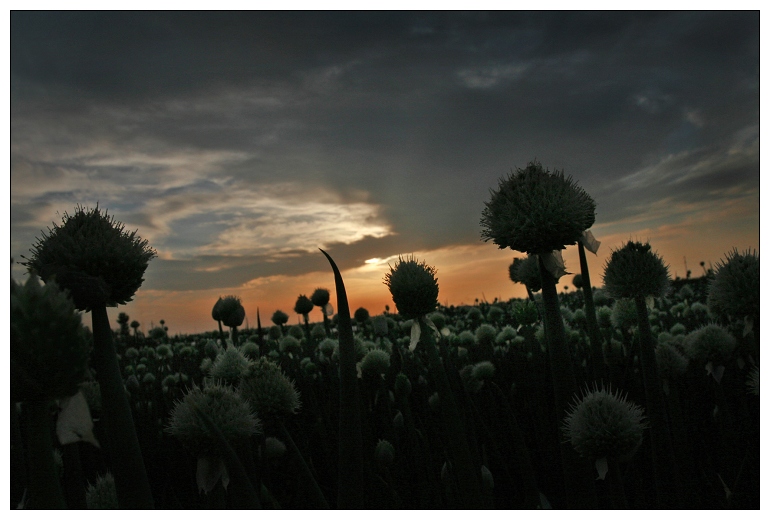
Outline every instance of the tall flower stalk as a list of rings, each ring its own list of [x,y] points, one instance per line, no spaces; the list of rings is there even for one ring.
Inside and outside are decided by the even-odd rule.
[[[149,262],[157,253],[134,232],[127,232],[122,224],[97,208],[89,209],[79,206],[73,215],[64,214],[61,225],[56,225],[41,237],[33,247],[31,258],[22,264],[38,274],[44,282],[54,280],[61,287],[67,290],[77,309],[91,311],[94,342],[92,361],[101,393],[105,436],[104,445],[109,452],[119,501],[122,508],[149,509],[153,507],[153,500],[128,401],[126,397],[106,308],[129,302],[144,280],[143,276]]]
[[[399,314],[406,319],[414,320],[411,348],[416,348],[417,338],[428,355],[429,368],[435,380],[440,402],[440,410],[452,465],[457,477],[457,487],[462,507],[476,509],[484,507],[481,483],[481,475],[476,468],[466,433],[466,425],[456,398],[452,390],[434,338],[435,325],[426,316],[434,311],[438,303],[438,283],[435,277],[436,269],[412,258],[403,259],[399,257],[398,263],[386,274],[385,282],[391,293]]]
[[[606,366],[607,362],[605,358],[593,298],[593,294],[584,243],[589,244],[589,250],[595,254],[598,249],[599,243],[593,239],[593,235],[589,231],[585,231],[583,237],[577,242],[580,263],[586,320],[591,350],[591,361],[592,371],[595,379],[601,379],[607,376]]]
[[[539,162],[530,162],[527,166],[500,180],[498,190],[490,190],[490,199],[485,205],[481,220],[483,241],[491,240],[501,249],[507,248],[537,256],[541,280],[544,311],[544,320],[558,425],[563,419],[572,396],[578,389],[570,351],[565,339],[565,334],[556,287],[559,275],[564,274],[555,256],[568,245],[575,245],[595,221],[595,203],[589,195],[561,172],[545,170]],[[561,452],[568,507],[592,508],[596,506],[595,492],[585,468],[569,449],[562,445]]]
[[[604,275],[604,283],[608,292],[615,298],[628,298],[634,301],[637,313],[640,344],[640,356],[647,411],[650,423],[650,435],[656,480],[657,499],[659,507],[670,508],[679,507],[681,495],[668,419],[655,354],[655,342],[652,335],[648,312],[648,299],[664,296],[668,289],[670,281],[667,267],[656,253],[652,252],[649,243],[644,244],[630,241],[624,246],[612,252],[611,256],[606,265]]]

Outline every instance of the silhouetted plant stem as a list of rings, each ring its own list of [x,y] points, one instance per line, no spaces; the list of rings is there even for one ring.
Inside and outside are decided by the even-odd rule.
[[[16,403],[11,400],[10,407],[10,472],[12,476],[10,480],[10,497],[11,501],[10,508],[15,509],[23,497],[24,491],[27,486],[27,472],[25,463],[23,438]]]
[[[356,359],[350,312],[344,285],[340,272],[332,259],[325,251],[321,250],[329,262],[334,273],[337,298],[339,342],[340,411],[339,426],[339,468],[338,493],[337,508],[342,509],[364,509],[362,421],[360,411],[360,399],[357,378]]]
[[[85,481],[80,455],[80,442],[77,443],[70,443],[62,446],[63,473],[62,477],[66,502],[69,509],[87,509]]]
[[[544,314],[544,322],[547,341],[547,347],[555,400],[555,411],[558,425],[562,424],[572,398],[577,392],[577,385],[570,352],[566,342],[563,322],[554,278],[546,268],[541,255],[537,255],[541,278]],[[571,509],[595,509],[597,505],[596,494],[587,464],[579,459],[575,451],[565,443],[560,443],[560,449],[567,505]]]
[[[299,449],[296,445],[291,435],[287,429],[282,419],[278,419],[278,424],[283,437],[286,439],[292,452],[298,457],[301,466],[306,478],[309,482],[316,500],[322,509],[329,509],[329,505],[318,484]]]
[[[67,509],[57,474],[54,461],[53,454],[51,401],[30,401],[23,404],[22,412],[26,428],[28,475],[28,507],[32,509]]]
[[[498,402],[502,404],[504,420],[509,424],[509,432],[514,449],[514,458],[513,465],[520,474],[523,484],[522,492],[527,507],[536,508],[539,503],[539,493],[534,470],[532,466],[529,451],[526,444],[524,435],[513,412],[500,388],[492,380],[485,384],[491,392],[495,394]]]
[[[586,319],[586,323],[589,336],[591,351],[591,361],[594,378],[598,380],[607,377],[606,368],[607,361],[603,355],[602,342],[596,315],[588,266],[584,247],[582,242],[578,241],[578,249],[580,262]]]
[[[452,467],[457,477],[461,507],[475,509],[484,507],[480,477],[480,465],[476,469],[467,440],[465,424],[442,363],[433,336],[433,331],[427,324],[423,316],[419,320],[421,330],[420,341],[428,353],[429,366],[434,378],[440,400],[440,409],[449,452],[452,459]]]
[[[646,302],[644,296],[637,295],[634,299],[637,311],[640,345],[640,359],[642,370],[646,403],[646,412],[650,422],[650,438],[652,449],[658,507],[669,509],[681,507],[681,499],[680,483],[677,475],[676,464],[662,389],[657,371],[657,365],[654,349],[654,342],[649,321]]]
[[[114,477],[120,507],[126,509],[153,509],[153,499],[129,405],[124,388],[105,305],[96,305],[91,309],[94,341],[93,365],[100,388],[102,403],[102,418],[104,422],[106,438],[106,448],[109,452],[111,461],[111,471]]]

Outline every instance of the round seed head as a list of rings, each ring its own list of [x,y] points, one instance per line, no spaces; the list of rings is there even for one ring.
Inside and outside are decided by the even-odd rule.
[[[259,346],[255,343],[250,341],[240,345],[240,350],[243,355],[246,359],[256,360],[259,356]]]
[[[436,277],[436,269],[423,262],[419,262],[411,256],[405,259],[401,257],[385,276],[384,283],[388,286],[399,314],[408,319],[417,319],[434,311],[438,304],[437,300],[439,289]]]
[[[304,295],[300,295],[297,300],[294,307],[294,312],[298,314],[304,315],[308,314],[313,310],[314,304],[311,299]]]
[[[542,288],[538,262],[538,257],[535,255],[529,255],[525,258],[515,258],[509,268],[509,278],[515,283],[520,283],[526,286],[533,292],[537,292]]]
[[[375,348],[375,349],[369,351],[363,358],[360,364],[362,371],[374,374],[385,374],[390,366],[390,357],[388,353],[383,350],[380,350]]]
[[[742,320],[746,317],[752,318],[756,322],[759,318],[760,291],[759,276],[759,255],[755,252],[747,252],[740,254],[736,249],[727,254],[726,259],[717,263],[717,271],[710,285],[707,303],[710,311],[716,316],[722,319]]]
[[[482,213],[481,223],[482,229],[481,236],[484,241],[492,240],[500,249],[507,248],[531,254],[546,254],[576,243],[584,231],[592,226],[595,220],[595,201],[569,177],[558,171],[550,172],[538,162],[530,162],[525,169],[518,169],[506,178],[501,179],[497,190],[490,190],[491,196]]]
[[[199,418],[195,408],[205,413],[217,426],[227,441],[231,443],[242,441],[261,431],[261,422],[251,410],[248,403],[231,387],[215,383],[202,388],[194,386],[187,392],[182,400],[177,402],[171,413],[171,419],[166,430],[178,439],[189,451],[198,456],[205,455],[221,455],[219,443],[216,438],[209,430],[204,421]]]
[[[505,326],[497,335],[495,341],[498,345],[502,345],[514,340],[518,335],[515,329],[511,326]]]
[[[45,283],[55,278],[60,287],[69,291],[77,309],[89,310],[96,305],[116,306],[131,301],[135,293],[144,281],[143,277],[150,259],[156,256],[156,252],[134,232],[127,232],[122,224],[97,208],[91,209],[77,206],[74,215],[64,214],[61,225],[55,225],[43,233],[31,250],[32,256],[23,263],[30,271],[35,271]]]
[[[472,366],[471,374],[470,374],[473,379],[481,381],[487,380],[491,380],[493,378],[495,371],[495,366],[492,362],[488,361],[482,361]]]
[[[581,398],[576,399],[564,421],[563,430],[568,439],[579,454],[589,459],[610,458],[622,461],[631,458],[641,445],[643,438],[643,431],[646,427],[643,409],[639,406],[630,402],[618,392],[595,388],[593,392],[586,390]]]
[[[725,328],[716,324],[707,324],[690,333],[685,337],[683,347],[686,354],[692,359],[704,362],[713,362],[718,364],[722,364],[729,360],[736,347],[737,342],[734,336]]]
[[[242,305],[239,297],[233,296],[226,296],[222,301],[221,306],[219,310],[222,323],[226,326],[231,327],[240,327],[245,318],[245,310]]]
[[[33,273],[22,287],[11,280],[10,358],[11,398],[13,402],[37,400],[49,400],[74,395],[78,390],[78,385],[86,378],[89,350],[79,314],[75,312],[75,306],[66,293],[53,281],[42,287]]]
[[[615,298],[634,298],[638,296],[646,297],[650,296],[661,297],[667,292],[670,282],[668,268],[657,254],[651,251],[650,243],[643,244],[630,241],[623,247],[613,251],[605,266],[604,283],[606,290]]]
[[[628,330],[637,325],[638,323],[638,318],[635,301],[627,298],[620,298],[615,301],[612,308],[610,320],[613,327],[623,330]]]
[[[236,386],[242,376],[247,370],[249,365],[249,361],[239,349],[234,347],[230,347],[220,352],[214,360],[209,372],[209,378],[220,381],[225,384]]]
[[[476,340],[478,344],[487,345],[493,344],[497,335],[497,332],[494,326],[485,323],[481,325],[476,329],[475,334]]]
[[[330,294],[328,290],[323,288],[317,288],[312,294],[310,298],[311,302],[317,307],[322,308],[329,303],[330,299]]]
[[[240,394],[248,400],[253,410],[261,417],[283,417],[297,413],[300,406],[300,397],[293,381],[288,378],[274,362],[261,358],[252,364],[242,378],[239,387]]]

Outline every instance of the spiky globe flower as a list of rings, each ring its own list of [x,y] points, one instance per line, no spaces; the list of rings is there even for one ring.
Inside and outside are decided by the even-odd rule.
[[[365,323],[371,317],[367,309],[360,306],[354,313],[354,317],[355,321],[361,324]]]
[[[529,300],[526,300],[521,302],[517,302],[512,309],[512,313],[515,320],[519,325],[533,325],[539,320],[539,316],[537,308],[535,304]]]
[[[74,395],[79,389],[78,385],[85,380],[88,363],[88,347],[80,315],[75,312],[75,307],[68,295],[53,282],[41,286],[33,273],[22,287],[11,280],[10,323],[10,354],[11,402],[28,401],[44,401]]]
[[[289,318],[288,314],[287,314],[280,310],[276,310],[271,317],[271,321],[277,326],[281,326],[287,323]]]
[[[517,168],[516,172],[500,180],[497,191],[490,190],[491,196],[482,213],[481,223],[482,229],[481,236],[484,241],[492,240],[500,249],[508,248],[531,254],[547,254],[574,244],[582,237],[583,232],[591,227],[595,221],[595,201],[569,177],[558,171],[550,172],[537,161],[528,163],[525,169]]]
[[[436,277],[436,269],[423,262],[418,262],[412,255],[405,259],[400,256],[394,267],[390,267],[390,272],[386,273],[384,283],[388,286],[399,314],[406,319],[417,319],[434,311],[438,304],[438,297],[439,289]]]
[[[214,380],[217,380],[229,385],[237,386],[241,377],[246,371],[249,365],[249,361],[239,348],[229,347],[218,354],[211,367],[209,373],[209,377]]]
[[[496,336],[495,341],[498,345],[502,345],[512,341],[518,336],[516,329],[508,325],[503,328]]]
[[[284,337],[280,340],[279,347],[280,351],[292,354],[297,354],[297,355],[301,353],[301,343],[295,336],[289,335]]]
[[[520,283],[526,286],[533,292],[537,292],[542,288],[538,262],[538,257],[534,255],[528,255],[525,259],[515,258],[509,268],[509,278],[515,283]]]
[[[332,338],[326,338],[319,343],[318,348],[325,356],[330,357],[336,348],[338,348],[338,341]]]
[[[311,302],[316,306],[323,309],[330,301],[330,294],[328,290],[324,288],[317,288],[312,294],[310,298]]]
[[[305,315],[310,313],[314,307],[314,304],[311,299],[304,295],[300,295],[297,300],[294,307],[294,312],[298,314]]]
[[[30,251],[33,255],[23,263],[29,271],[35,271],[45,283],[55,278],[60,288],[68,290],[78,310],[88,310],[97,305],[114,306],[130,302],[144,280],[143,276],[151,259],[156,256],[156,252],[134,232],[126,232],[123,224],[99,210],[98,206],[92,210],[78,205],[74,214],[70,215],[65,212],[61,224],[48,229],[48,233],[44,232]]]
[[[717,324],[707,324],[690,333],[685,337],[683,347],[685,352],[691,359],[703,362],[712,362],[716,364],[723,364],[728,361],[736,348],[737,342],[734,336],[725,328]]]
[[[259,346],[253,342],[249,341],[239,346],[240,350],[244,357],[248,359],[255,360],[259,357]]]
[[[380,375],[386,373],[390,365],[390,356],[387,352],[375,348],[367,353],[360,362],[361,370],[368,373]]]
[[[748,251],[742,254],[735,249],[728,253],[725,259],[717,264],[717,269],[714,278],[711,282],[707,301],[709,309],[715,316],[724,319],[742,320],[748,316],[756,323],[759,318],[760,300],[759,257],[757,253]]]
[[[638,323],[638,316],[635,303],[632,299],[624,298],[618,298],[613,305],[610,318],[612,326],[622,330],[628,330],[637,325]]]
[[[166,430],[178,439],[189,451],[197,456],[210,455],[218,456],[222,455],[219,442],[196,412],[195,408],[206,414],[219,429],[227,441],[231,443],[245,440],[262,430],[261,422],[252,411],[247,401],[231,387],[215,383],[202,388],[194,386],[187,392],[182,400],[177,402],[171,413],[171,418]]]
[[[479,326],[475,331],[475,335],[477,343],[481,345],[489,345],[493,344],[497,335],[497,332],[494,326],[484,323]]]
[[[94,484],[89,483],[86,492],[86,505],[88,510],[105,510],[120,509],[117,496],[114,479],[111,473],[98,476]]]
[[[220,319],[224,325],[232,328],[241,326],[245,318],[245,310],[242,305],[239,297],[235,296],[226,296],[222,301],[219,311]]]
[[[563,430],[568,439],[579,454],[592,460],[603,458],[625,461],[632,457],[641,445],[643,438],[643,430],[647,427],[643,409],[639,406],[629,401],[617,391],[606,390],[602,385],[601,390],[595,386],[593,391],[586,390],[581,398],[576,398],[564,421]]]
[[[261,417],[283,417],[297,413],[300,406],[300,397],[293,381],[288,378],[274,362],[261,358],[250,366],[242,378],[239,387],[240,394],[250,403],[253,410]]]
[[[657,254],[652,252],[650,244],[629,241],[625,246],[612,252],[605,265],[604,280],[605,289],[615,298],[655,297],[660,297],[666,294],[670,281],[668,268]]]
[[[474,379],[480,381],[491,380],[493,377],[496,369],[494,364],[489,361],[482,361],[473,365],[470,376]]]

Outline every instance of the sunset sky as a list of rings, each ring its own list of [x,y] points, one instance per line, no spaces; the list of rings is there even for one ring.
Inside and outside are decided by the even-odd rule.
[[[479,220],[485,203],[501,177],[537,158],[547,168],[563,170],[594,198],[597,210],[592,232],[603,245],[589,260],[593,285],[601,287],[604,262],[611,251],[630,239],[650,242],[678,276],[703,274],[699,263],[716,264],[730,249],[759,249],[759,12],[519,12],[291,12],[207,13],[13,12],[10,17],[10,256],[19,262],[43,230],[79,205],[103,207],[157,250],[134,301],[109,313],[126,312],[146,330],[164,318],[171,334],[214,330],[211,309],[219,296],[240,295],[252,327],[259,307],[264,325],[277,308],[298,319],[292,308],[298,296],[326,286],[337,309],[332,272],[319,247],[328,251],[342,269],[352,310],[363,305],[374,316],[393,304],[382,277],[398,255],[413,254],[438,269],[440,303],[455,304],[526,296],[524,289],[508,280],[508,266],[519,253],[481,241]],[[580,272],[575,246],[564,251],[568,272]],[[12,265],[12,277],[25,280],[24,266]],[[570,274],[558,284],[572,286]],[[310,320],[322,319],[317,308]]]

